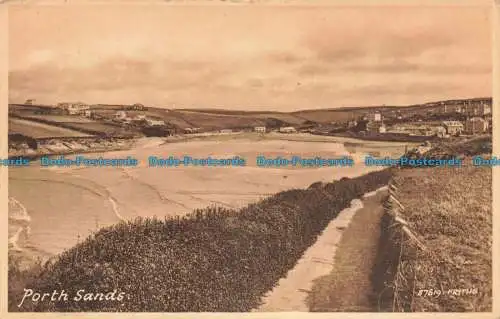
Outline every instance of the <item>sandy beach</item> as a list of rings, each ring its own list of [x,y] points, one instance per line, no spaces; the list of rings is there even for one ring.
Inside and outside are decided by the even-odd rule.
[[[404,145],[394,143],[364,142],[358,146],[344,147],[344,143],[338,140],[307,140],[307,136],[287,136],[288,139],[258,139],[242,136],[183,141],[172,143],[160,138],[140,139],[132,150],[85,155],[89,157],[123,158],[133,156],[139,160],[139,166],[116,168],[40,167],[35,161],[31,167],[9,169],[9,233],[11,249],[20,251],[30,255],[53,255],[71,247],[98,229],[124,220],[152,216],[164,217],[189,213],[194,209],[214,205],[237,208],[283,190],[308,187],[312,183],[320,181],[330,181],[344,177],[355,177],[380,168],[364,166],[361,161],[366,154],[395,155],[404,152]],[[310,157],[336,158],[350,155],[357,163],[352,167],[291,168],[262,168],[256,166],[256,157],[261,154],[269,157],[298,155],[305,158]],[[246,167],[148,167],[148,156],[164,157],[185,155],[203,157],[230,158],[236,155],[247,159]]]

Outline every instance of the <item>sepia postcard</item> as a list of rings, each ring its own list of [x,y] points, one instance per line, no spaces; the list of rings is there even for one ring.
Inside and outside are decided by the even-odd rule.
[[[365,2],[235,1],[175,1],[123,4],[77,3],[33,5],[12,1],[6,12],[8,90],[5,99],[5,152],[0,159],[6,214],[6,311],[12,316],[40,313],[182,313],[213,313],[235,317],[245,313],[252,316],[291,313],[299,317],[308,313],[400,313],[464,313],[473,318],[494,312],[493,221],[493,171],[500,163],[492,143],[496,126],[494,46],[497,13],[494,2],[388,3]]]

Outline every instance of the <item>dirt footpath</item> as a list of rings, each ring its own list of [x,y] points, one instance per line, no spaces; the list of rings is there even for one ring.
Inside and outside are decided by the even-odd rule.
[[[388,194],[385,190],[363,200],[363,208],[356,212],[348,228],[346,228],[335,254],[333,269],[330,274],[314,280],[313,288],[307,299],[310,310],[314,312],[337,312],[341,311],[352,312],[368,312],[377,311],[376,299],[373,295],[371,280],[372,272],[377,253],[380,234],[380,221],[384,212],[381,204]]]

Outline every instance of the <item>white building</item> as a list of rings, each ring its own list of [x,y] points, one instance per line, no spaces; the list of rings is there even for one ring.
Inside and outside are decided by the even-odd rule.
[[[185,128],[184,131],[185,134],[197,133],[198,132],[202,129],[198,127],[190,128],[192,127],[187,127],[189,128]]]
[[[135,110],[144,110],[146,109],[144,105],[140,103],[137,103],[133,104],[130,108],[130,109]]]
[[[225,134],[232,133],[232,130],[230,129],[223,129],[219,131],[221,132],[219,133]]]
[[[452,135],[456,135],[462,133],[462,132],[464,129],[464,128],[463,124],[459,121],[443,121],[443,126],[446,128],[447,134]]]
[[[90,109],[90,106],[81,102],[78,102],[74,103],[59,103],[57,107],[62,109],[66,111],[71,115],[75,115],[84,114],[85,111]]]
[[[376,112],[377,113],[370,113],[366,115],[367,120],[373,122],[377,122],[382,120],[382,115],[380,113]]]
[[[385,133],[387,130],[386,126],[381,122],[379,121],[371,121],[366,124],[366,129],[368,132],[375,133]]]
[[[416,148],[417,154],[418,152],[421,156],[422,155],[426,153],[432,149],[432,147],[427,145],[421,145]]]
[[[83,116],[84,116],[88,118],[92,117],[94,113],[93,111],[89,110],[84,110],[83,112]]]
[[[159,120],[147,119],[147,124],[150,126],[161,126],[165,125],[165,122],[163,120]]]
[[[431,128],[435,135],[439,137],[445,137],[446,133],[446,128],[442,126],[436,126]]]
[[[358,124],[356,120],[351,120],[353,121],[348,121],[347,126],[349,128],[356,127]]]
[[[115,113],[115,119],[119,120],[123,120],[127,118],[127,113],[124,111],[119,111]]]
[[[255,127],[254,130],[255,132],[264,133],[266,132],[266,127],[262,126],[258,126],[260,127]]]
[[[295,128],[293,127],[281,127],[279,130],[280,133],[295,133],[297,132]]]
[[[468,119],[465,123],[464,131],[468,134],[479,134],[483,133],[488,130],[488,125],[489,125],[488,121],[487,121],[482,118],[478,117],[473,117],[475,118]]]
[[[464,108],[464,112],[467,116],[480,117],[490,114],[491,114],[491,105],[490,105],[486,103],[474,104],[468,103]]]

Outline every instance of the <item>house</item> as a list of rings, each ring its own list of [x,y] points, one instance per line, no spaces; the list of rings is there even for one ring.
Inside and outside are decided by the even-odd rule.
[[[352,128],[357,126],[358,124],[359,123],[355,120],[351,120],[353,121],[348,121],[347,126],[348,128]]]
[[[433,130],[429,128],[425,128],[420,131],[420,135],[425,136],[433,136],[437,134],[433,131]]]
[[[486,103],[482,103],[476,104],[469,103],[465,105],[464,110],[465,115],[473,117],[480,116],[482,116],[481,117],[486,115],[491,114],[491,105],[490,105]]]
[[[121,105],[120,108],[124,110],[134,110],[143,111],[148,109],[144,106],[145,105],[139,103],[136,103],[132,105]]]
[[[462,123],[458,121],[443,121],[443,126],[445,127],[447,134],[452,135],[457,135],[461,133],[464,129],[464,127]]]
[[[138,114],[139,115],[134,116],[133,120],[136,121],[141,121],[146,120],[146,115],[142,115]]]
[[[28,105],[33,105],[35,103],[35,99],[29,99],[25,101],[25,104]]]
[[[366,119],[369,121],[374,122],[378,122],[382,120],[382,115],[380,113],[376,112],[375,113],[371,113],[367,114]]]
[[[421,155],[425,154],[426,153],[432,149],[432,146],[428,145],[428,143],[425,143],[416,147],[416,152]]]
[[[89,118],[93,117],[94,113],[92,110],[84,110],[82,115],[88,118]]]
[[[442,126],[435,126],[431,128],[432,132],[438,137],[445,137],[446,133],[446,128]]]
[[[124,111],[117,111],[115,114],[115,119],[120,120],[125,120],[123,119],[127,118],[127,113]]]
[[[279,132],[282,133],[295,133],[297,132],[295,128],[293,127],[281,127],[280,129],[279,127]]]
[[[80,102],[75,102],[77,103],[58,103],[57,107],[62,109],[71,115],[77,115],[84,114],[85,111],[90,109],[90,106],[84,103]]]
[[[418,128],[414,125],[409,124],[405,123],[399,123],[401,124],[396,124],[392,126],[390,132],[393,133],[409,133],[417,129]]]
[[[133,104],[130,108],[130,109],[135,110],[144,110],[146,109],[144,105],[139,103],[135,103],[137,104]]]
[[[184,133],[187,134],[195,133],[200,131],[200,128],[198,127],[191,128],[189,127],[184,129]]]
[[[366,130],[371,133],[385,133],[387,130],[386,126],[381,122],[379,121],[371,121],[366,124]]]
[[[266,132],[266,127],[264,126],[257,126],[259,127],[254,127],[254,130],[255,132],[264,133]]]
[[[230,129],[223,129],[219,131],[220,133],[225,134],[232,133],[232,130]]]
[[[126,117],[121,120],[123,124],[132,124],[133,120],[134,121],[133,119],[129,117]]]
[[[486,116],[492,114],[492,112],[491,105],[485,103],[484,102],[480,108],[480,116]]]
[[[489,129],[491,132],[492,126],[492,116],[490,113],[488,116],[487,114],[484,118],[488,123]]]
[[[438,113],[447,113],[452,110],[451,109],[447,104],[442,103],[442,107],[441,105],[438,109]]]
[[[423,123],[421,124],[403,123],[399,123],[401,124],[396,124],[391,128],[390,132],[392,133],[407,134],[413,136],[431,136],[436,135],[436,128],[432,126],[427,125]],[[444,127],[440,128],[445,131]]]
[[[148,125],[151,126],[161,126],[165,125],[165,122],[162,120],[147,119],[147,121],[146,119]]]
[[[465,123],[465,128],[464,130],[466,134],[478,134],[483,133],[488,130],[489,123],[485,120],[483,118],[477,117],[473,117],[475,118],[468,119]]]

